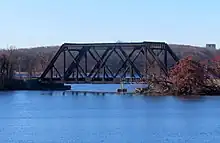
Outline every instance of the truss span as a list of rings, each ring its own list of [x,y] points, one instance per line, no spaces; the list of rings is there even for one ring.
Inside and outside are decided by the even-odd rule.
[[[52,59],[40,78],[41,81],[68,82],[108,82],[118,81],[123,78],[127,78],[138,79],[142,78],[152,73],[168,75],[168,70],[173,64],[179,60],[175,53],[171,49],[168,44],[161,42],[139,42],[137,43],[88,43],[84,44],[64,43],[59,49]]]

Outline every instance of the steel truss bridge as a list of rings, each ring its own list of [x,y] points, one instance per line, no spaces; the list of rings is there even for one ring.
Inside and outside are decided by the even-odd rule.
[[[49,82],[56,82],[69,83],[67,82],[76,83],[118,83],[121,79],[126,78],[139,79],[143,78],[152,73],[167,75],[169,68],[179,60],[178,58],[169,46],[169,45],[163,42],[134,42],[132,43],[87,43],[83,44],[69,43],[65,43],[61,46],[48,65],[40,77],[40,81]],[[172,63],[168,63],[168,61],[172,61]]]

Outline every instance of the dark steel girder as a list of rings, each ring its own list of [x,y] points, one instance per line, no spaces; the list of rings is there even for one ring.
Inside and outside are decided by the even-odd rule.
[[[80,61],[87,51],[88,50],[91,48],[87,46],[86,47],[82,47],[82,48],[79,52],[77,56],[75,61],[72,61],[72,62],[64,74],[64,79],[65,79],[69,78],[75,68],[79,66],[79,63]],[[85,76],[85,73],[84,74]]]
[[[96,76],[100,74],[101,69],[103,69],[103,75],[109,78],[118,78],[119,73],[123,72],[121,78],[126,74],[129,68],[137,74],[141,79],[143,76],[143,74],[139,68],[135,64],[135,62],[140,55],[142,54],[144,57],[143,61],[147,64],[151,65],[157,63],[157,66],[162,70],[165,75],[168,75],[167,60],[168,53],[176,63],[179,59],[166,43],[162,42],[134,42],[132,43],[88,43],[84,44],[66,43],[61,46],[48,65],[42,74],[40,78],[42,80],[47,78],[48,79],[47,75],[51,72],[51,80],[53,77],[55,71],[58,75],[60,80],[64,79],[66,81],[71,79],[70,76],[76,72],[77,76],[76,80],[78,79],[78,75],[81,75],[80,79],[87,78],[93,79],[97,79]],[[108,65],[109,59],[114,53],[119,59],[118,63],[122,63],[122,65],[117,67],[117,63],[113,63],[118,69],[114,72]],[[55,67],[55,63],[58,59],[62,52],[64,56],[64,63],[63,74],[60,74],[58,69]],[[89,61],[88,56],[90,56],[96,63],[92,65],[92,69],[87,73],[88,66],[87,62]],[[72,58],[70,64],[66,70],[66,52],[69,53]],[[80,65],[80,61],[85,60],[85,66]],[[75,57],[70,51],[78,52]],[[163,59],[160,58],[161,53],[165,54]],[[99,52],[100,50],[105,52],[101,55]],[[148,53],[152,57],[151,60],[148,56]],[[147,72],[149,66],[145,66]],[[128,53],[125,51],[127,50],[131,51]],[[135,56],[134,52],[138,52]],[[155,51],[159,51],[156,54]],[[95,54],[92,53],[95,52]]]
[[[92,57],[96,62],[97,63],[102,62],[102,61],[104,57],[101,57],[95,49],[93,46],[93,49],[98,57],[99,59],[99,60],[92,54],[91,50],[88,50],[88,51]],[[112,77],[113,75],[113,73],[110,68],[106,65],[104,65],[104,68],[105,66],[110,73]],[[105,55],[105,54],[104,53],[104,55]]]
[[[101,57],[92,69],[89,75],[90,78],[93,74],[93,78],[94,77],[95,77],[97,72],[95,73],[95,71],[95,70],[99,70],[102,65],[105,65],[102,63],[104,63],[107,61],[103,59],[107,59],[105,58],[110,56],[108,56],[109,54],[108,55],[109,51],[113,50],[112,49],[110,46],[109,48],[107,48]],[[94,76],[94,74],[94,73],[96,74]]]

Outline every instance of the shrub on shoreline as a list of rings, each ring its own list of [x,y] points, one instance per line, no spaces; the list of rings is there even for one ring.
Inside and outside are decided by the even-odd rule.
[[[192,59],[192,57],[186,57],[178,62],[172,69],[171,68],[167,77],[165,77],[159,76],[161,77],[152,76],[146,81],[148,85],[150,85],[148,89],[145,89],[145,93],[159,93],[162,95],[176,95],[180,96],[185,95],[213,95],[220,94],[220,87],[219,80],[220,66],[216,66],[217,64],[220,65],[216,61],[211,64],[204,64],[199,62]]]

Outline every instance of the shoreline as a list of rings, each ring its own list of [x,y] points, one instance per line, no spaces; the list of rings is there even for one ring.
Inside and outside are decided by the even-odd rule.
[[[192,97],[190,98],[197,97],[214,96],[220,96],[220,92],[219,94],[208,94],[192,95],[178,95],[164,94],[154,93],[156,92],[148,93],[149,94],[145,93],[128,92],[106,91],[88,91],[72,90],[65,90],[59,89],[61,90],[55,89],[56,90],[50,89],[40,89],[42,90],[36,89],[18,89],[10,90],[6,89],[4,90],[0,90],[0,92],[3,91],[3,92],[18,91],[63,91],[64,95],[65,93],[78,94],[88,94],[103,95],[108,94],[121,95],[125,95],[142,96],[159,97],[165,97],[163,96],[174,97]]]
[[[159,90],[157,89],[152,91],[148,91],[144,88],[137,88],[133,91],[118,92],[116,88],[115,91],[97,91],[95,90],[91,91],[75,90],[71,90],[71,85],[67,85],[59,83],[42,83],[37,80],[39,79],[21,80],[16,79],[12,79],[10,80],[6,80],[5,83],[4,87],[2,87],[1,86],[0,91],[6,91],[4,92],[11,91],[61,91],[70,92],[73,94],[98,94],[96,95],[103,94],[108,94],[125,95],[144,96],[166,96],[183,97],[187,97],[206,96],[220,96],[220,92],[218,91],[209,92],[209,94],[204,92],[205,93],[202,92],[198,94],[182,95],[178,95],[172,94],[169,92],[160,92],[160,88]]]

